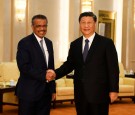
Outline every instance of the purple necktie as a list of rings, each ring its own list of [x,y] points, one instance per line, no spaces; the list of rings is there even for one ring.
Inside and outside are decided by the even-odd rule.
[[[84,51],[83,52],[83,57],[85,63],[85,61],[88,53],[89,47],[89,40],[87,38],[85,41]]]

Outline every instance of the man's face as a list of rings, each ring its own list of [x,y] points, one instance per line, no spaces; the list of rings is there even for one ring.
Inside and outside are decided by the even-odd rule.
[[[36,19],[32,22],[34,22],[32,26],[33,32],[40,38],[42,38],[46,35],[47,31],[47,20],[43,19]]]
[[[80,23],[80,30],[85,37],[88,38],[95,32],[96,23],[93,18],[94,17],[87,16],[85,16],[81,18]]]

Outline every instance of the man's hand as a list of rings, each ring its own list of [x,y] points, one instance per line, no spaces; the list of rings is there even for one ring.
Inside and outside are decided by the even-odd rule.
[[[118,93],[116,92],[110,92],[109,94],[111,102],[112,104],[118,97]]]
[[[52,96],[52,100],[53,102],[56,98],[56,93],[53,93]]]
[[[55,70],[49,69],[46,71],[46,78],[47,82],[51,81],[55,79],[56,75],[54,71]]]

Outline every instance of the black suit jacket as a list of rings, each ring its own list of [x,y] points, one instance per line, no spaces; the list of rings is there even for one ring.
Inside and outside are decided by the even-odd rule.
[[[44,57],[43,53],[37,40],[33,33],[19,41],[18,46],[17,57],[16,57],[19,70],[20,70],[20,75],[16,88],[16,94],[19,98],[31,101],[37,100],[44,95],[45,91],[48,93],[54,93],[55,91],[55,85],[54,81],[47,83],[45,79],[46,71],[48,69],[54,69],[54,60],[53,47],[52,43],[48,38],[44,38],[46,43],[49,55],[49,57],[48,68],[47,66]]]
[[[71,43],[67,60],[60,68],[56,69],[57,79],[67,74],[73,70],[74,70],[74,84],[75,98],[76,98],[81,94],[83,94],[86,99],[90,102],[95,103],[108,102],[109,100],[109,92],[118,92],[119,88],[119,69],[118,64],[117,53],[114,44],[112,40],[99,35],[96,33],[90,48],[85,62],[83,61],[82,48],[82,44],[83,38],[82,36]]]

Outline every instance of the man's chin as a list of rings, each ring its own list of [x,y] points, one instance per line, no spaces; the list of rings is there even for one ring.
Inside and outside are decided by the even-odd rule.
[[[44,34],[42,35],[38,35],[38,37],[42,38],[46,35]]]

